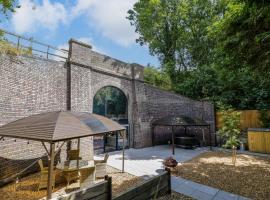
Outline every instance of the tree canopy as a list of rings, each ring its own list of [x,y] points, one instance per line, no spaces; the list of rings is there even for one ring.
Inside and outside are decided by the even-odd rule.
[[[270,83],[269,79],[270,69],[270,1],[240,0],[175,0],[170,1],[162,0],[141,0],[134,4],[133,9],[128,11],[128,18],[139,34],[137,41],[142,45],[148,45],[151,54],[155,55],[159,58],[161,65],[161,70],[155,70],[155,68],[146,68],[145,79],[152,80],[151,84],[177,92],[195,99],[208,99],[213,101],[231,105],[235,108],[244,109],[257,109],[269,107],[270,91]],[[169,76],[170,82],[166,81],[153,82],[153,77],[157,77],[157,73],[161,77]]]
[[[0,0],[0,10],[1,14],[2,14],[7,17],[10,12],[15,12],[15,8],[18,8],[19,7],[18,2],[17,0]]]

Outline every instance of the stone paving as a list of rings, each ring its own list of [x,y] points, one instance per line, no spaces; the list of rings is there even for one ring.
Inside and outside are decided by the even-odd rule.
[[[167,157],[172,156],[171,149],[168,145],[162,145],[158,146],[140,149],[129,149],[125,151],[125,172],[138,176],[145,177],[146,179],[152,176],[158,175],[163,169],[162,161]],[[243,197],[220,190],[215,188],[209,187],[205,185],[200,184],[178,177],[172,176],[172,190],[179,193],[192,197],[199,200],[246,200],[247,198]],[[179,162],[183,162],[193,158],[210,149],[207,148],[198,148],[194,150],[191,150],[176,148],[174,158]],[[117,151],[115,152],[111,152],[108,161],[108,165],[121,170],[122,168],[122,151]],[[95,157],[103,157],[101,155]]]
[[[171,179],[172,185],[172,190],[179,193],[189,196],[195,199],[202,200],[247,200],[249,199],[238,195],[237,195],[230,193],[214,188],[204,185],[200,184],[178,177],[172,176],[172,181]]]

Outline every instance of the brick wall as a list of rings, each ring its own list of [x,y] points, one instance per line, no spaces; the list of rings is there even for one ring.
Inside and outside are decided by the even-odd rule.
[[[80,108],[92,111],[93,101],[94,96],[99,89],[106,86],[113,86],[118,88],[124,92],[128,100],[128,116],[131,129],[130,133],[131,145],[137,148],[144,147],[152,145],[150,130],[151,122],[162,117],[173,114],[186,115],[192,117],[197,117],[203,119],[211,124],[212,131],[214,131],[214,109],[212,104],[208,102],[195,101],[186,97],[155,88],[147,84],[143,83],[143,67],[137,64],[129,64],[109,57],[91,50],[91,46],[83,44],[74,40],[70,40],[71,58],[72,63],[71,68],[73,73],[71,82],[72,84],[72,106],[78,105]]]
[[[107,86],[113,86],[118,88],[123,91],[128,100],[128,115],[130,126],[130,138],[131,146],[138,148],[152,145],[151,141],[150,124],[155,120],[170,114],[178,114],[201,118],[211,124],[212,132],[214,128],[214,110],[213,105],[208,102],[195,101],[188,98],[158,89],[143,83],[143,67],[137,64],[133,64],[125,63],[93,51],[89,45],[82,44],[76,41],[71,41],[70,63],[71,71],[70,75],[71,87],[71,111],[92,112],[93,97],[100,88]],[[36,57],[24,56],[16,56],[0,55],[0,126],[20,118],[39,113],[44,112],[60,110],[66,110],[67,104],[67,93],[68,89],[67,85],[67,69],[65,63]],[[23,168],[37,158],[45,153],[40,143],[22,140],[6,139],[0,142],[0,178],[7,177]],[[81,139],[82,156],[86,159],[92,159],[93,137]],[[65,145],[61,152],[61,158],[65,160]],[[72,148],[76,148],[76,140],[72,144]]]
[[[35,57],[23,56],[18,56],[0,55],[0,125],[28,116],[44,112],[62,110],[66,110],[66,74],[65,63]],[[27,166],[37,158],[43,155],[45,152],[40,142],[29,141],[16,139],[16,143],[14,139],[5,138],[5,141],[0,141],[0,179],[7,177],[19,171]]]
[[[159,89],[144,83],[140,82],[136,82],[137,109],[137,123],[135,137],[135,146],[137,147],[152,146],[151,135],[151,122],[154,122],[156,120],[169,115],[183,115],[191,117],[196,117],[204,120],[210,124],[213,133],[215,125],[214,114],[214,108],[212,104],[208,102],[202,101],[196,101],[180,95],[165,91]],[[202,130],[198,130],[198,132],[202,132]],[[206,129],[205,132],[209,132]],[[168,134],[170,131],[168,129]]]

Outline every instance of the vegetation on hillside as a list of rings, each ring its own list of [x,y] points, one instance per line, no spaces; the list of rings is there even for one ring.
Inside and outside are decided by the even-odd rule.
[[[237,109],[269,109],[270,105],[270,67],[270,2],[265,0],[260,1],[250,0],[176,0],[169,1],[162,0],[141,0],[134,4],[133,9],[128,11],[128,18],[133,26],[134,25],[139,36],[137,42],[143,45],[148,45],[151,54],[159,58],[161,65],[161,69],[149,68],[145,68],[145,80],[153,85],[168,89],[195,99],[207,99],[224,104],[231,105]]]

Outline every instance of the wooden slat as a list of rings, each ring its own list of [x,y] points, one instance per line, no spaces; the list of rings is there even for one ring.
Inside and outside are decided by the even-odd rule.
[[[270,154],[270,133],[268,132],[264,132],[265,147],[265,153],[266,153]]]
[[[106,200],[108,195],[108,183],[107,181],[103,181],[99,183],[98,183],[93,186],[82,190],[76,191],[58,198],[56,200],[94,200]]]
[[[265,145],[264,136],[264,132],[257,132],[249,131],[248,134],[248,140],[249,146],[249,150],[254,152],[265,153]]]
[[[240,116],[240,127],[241,129],[252,128],[261,128],[260,115],[259,111],[257,110],[239,110],[237,111],[241,113]],[[222,127],[223,125],[223,116],[222,112],[217,112],[216,115],[216,125],[218,129]]]
[[[126,192],[119,195],[113,198],[113,200],[144,200],[152,198],[157,192],[160,193],[159,191],[165,192],[166,189],[168,193],[169,192],[168,179],[168,172],[165,172],[160,175],[156,177],[152,178],[148,180],[136,187],[131,189]]]

